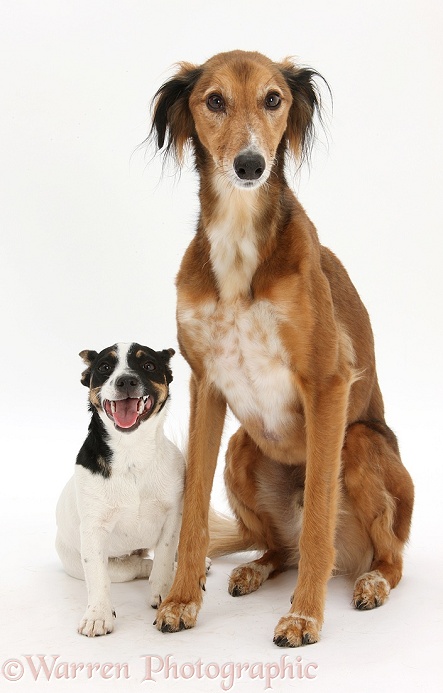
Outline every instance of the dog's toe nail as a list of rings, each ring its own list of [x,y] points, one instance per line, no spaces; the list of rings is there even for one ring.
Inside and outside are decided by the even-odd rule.
[[[157,624],[157,620],[154,620],[153,625],[156,626]]]
[[[289,647],[291,646],[289,642],[285,636],[276,636],[273,641],[277,646],[282,647]]]
[[[164,633],[169,633],[173,632],[172,626],[169,624],[166,623],[161,626],[161,631]]]
[[[303,634],[302,643],[304,645],[314,644],[316,641],[317,640],[313,639],[311,635],[307,633]]]
[[[115,619],[116,617],[116,612],[114,611],[112,611],[112,614]]]

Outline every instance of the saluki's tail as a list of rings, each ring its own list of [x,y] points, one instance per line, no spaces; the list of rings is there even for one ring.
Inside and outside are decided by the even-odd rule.
[[[228,554],[257,549],[258,547],[254,545],[251,539],[243,536],[242,535],[236,520],[225,515],[220,514],[210,507],[209,512],[209,531],[210,539],[208,553],[209,558],[216,558]]]

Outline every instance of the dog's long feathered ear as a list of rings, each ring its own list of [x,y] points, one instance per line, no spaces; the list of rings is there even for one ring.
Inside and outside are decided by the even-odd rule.
[[[85,371],[82,372],[81,379],[81,383],[87,387],[89,387],[90,380],[91,368],[94,362],[98,355],[98,352],[91,350],[84,350],[79,353],[79,355],[88,367]]]
[[[322,108],[320,92],[315,80],[319,78],[325,83],[330,93],[329,85],[320,73],[308,68],[301,68],[294,65],[291,60],[287,59],[280,66],[281,71],[291,91],[293,100],[289,114],[286,134],[288,146],[297,159],[303,160],[309,157],[314,137],[314,118],[316,114],[323,126],[322,113]]]
[[[164,148],[165,157],[172,155],[177,159],[178,163],[182,164],[185,145],[194,133],[194,123],[189,107],[189,98],[193,88],[201,74],[201,68],[187,63],[180,63],[180,69],[173,77],[162,85],[154,96],[153,103],[154,108],[152,129],[151,127],[150,138],[155,139],[158,151]]]
[[[165,365],[166,377],[167,383],[169,384],[172,382],[173,378],[172,372],[169,363],[171,357],[175,354],[175,350],[171,348],[163,350],[159,353]]]

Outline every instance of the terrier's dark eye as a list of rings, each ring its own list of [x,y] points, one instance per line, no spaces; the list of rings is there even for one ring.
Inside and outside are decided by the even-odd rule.
[[[218,94],[212,94],[207,98],[206,102],[208,109],[214,112],[220,112],[225,110],[225,102],[222,96]]]
[[[270,110],[274,110],[278,108],[281,104],[281,99],[280,95],[274,92],[271,92],[266,96],[265,101],[265,107]]]
[[[110,370],[110,366],[108,363],[104,362],[99,365],[98,370],[100,373],[105,374],[109,372]]]
[[[148,371],[154,371],[156,367],[154,363],[149,361],[143,364],[143,369],[147,370]]]

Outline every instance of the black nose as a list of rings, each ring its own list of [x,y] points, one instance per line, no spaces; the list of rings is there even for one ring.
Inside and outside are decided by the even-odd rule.
[[[139,385],[138,379],[133,376],[121,376],[116,382],[116,386],[119,391],[126,394],[130,397],[132,396],[133,392]]]
[[[245,152],[236,157],[234,161],[234,169],[239,179],[246,180],[256,180],[261,177],[265,169],[265,159],[258,153]]]

